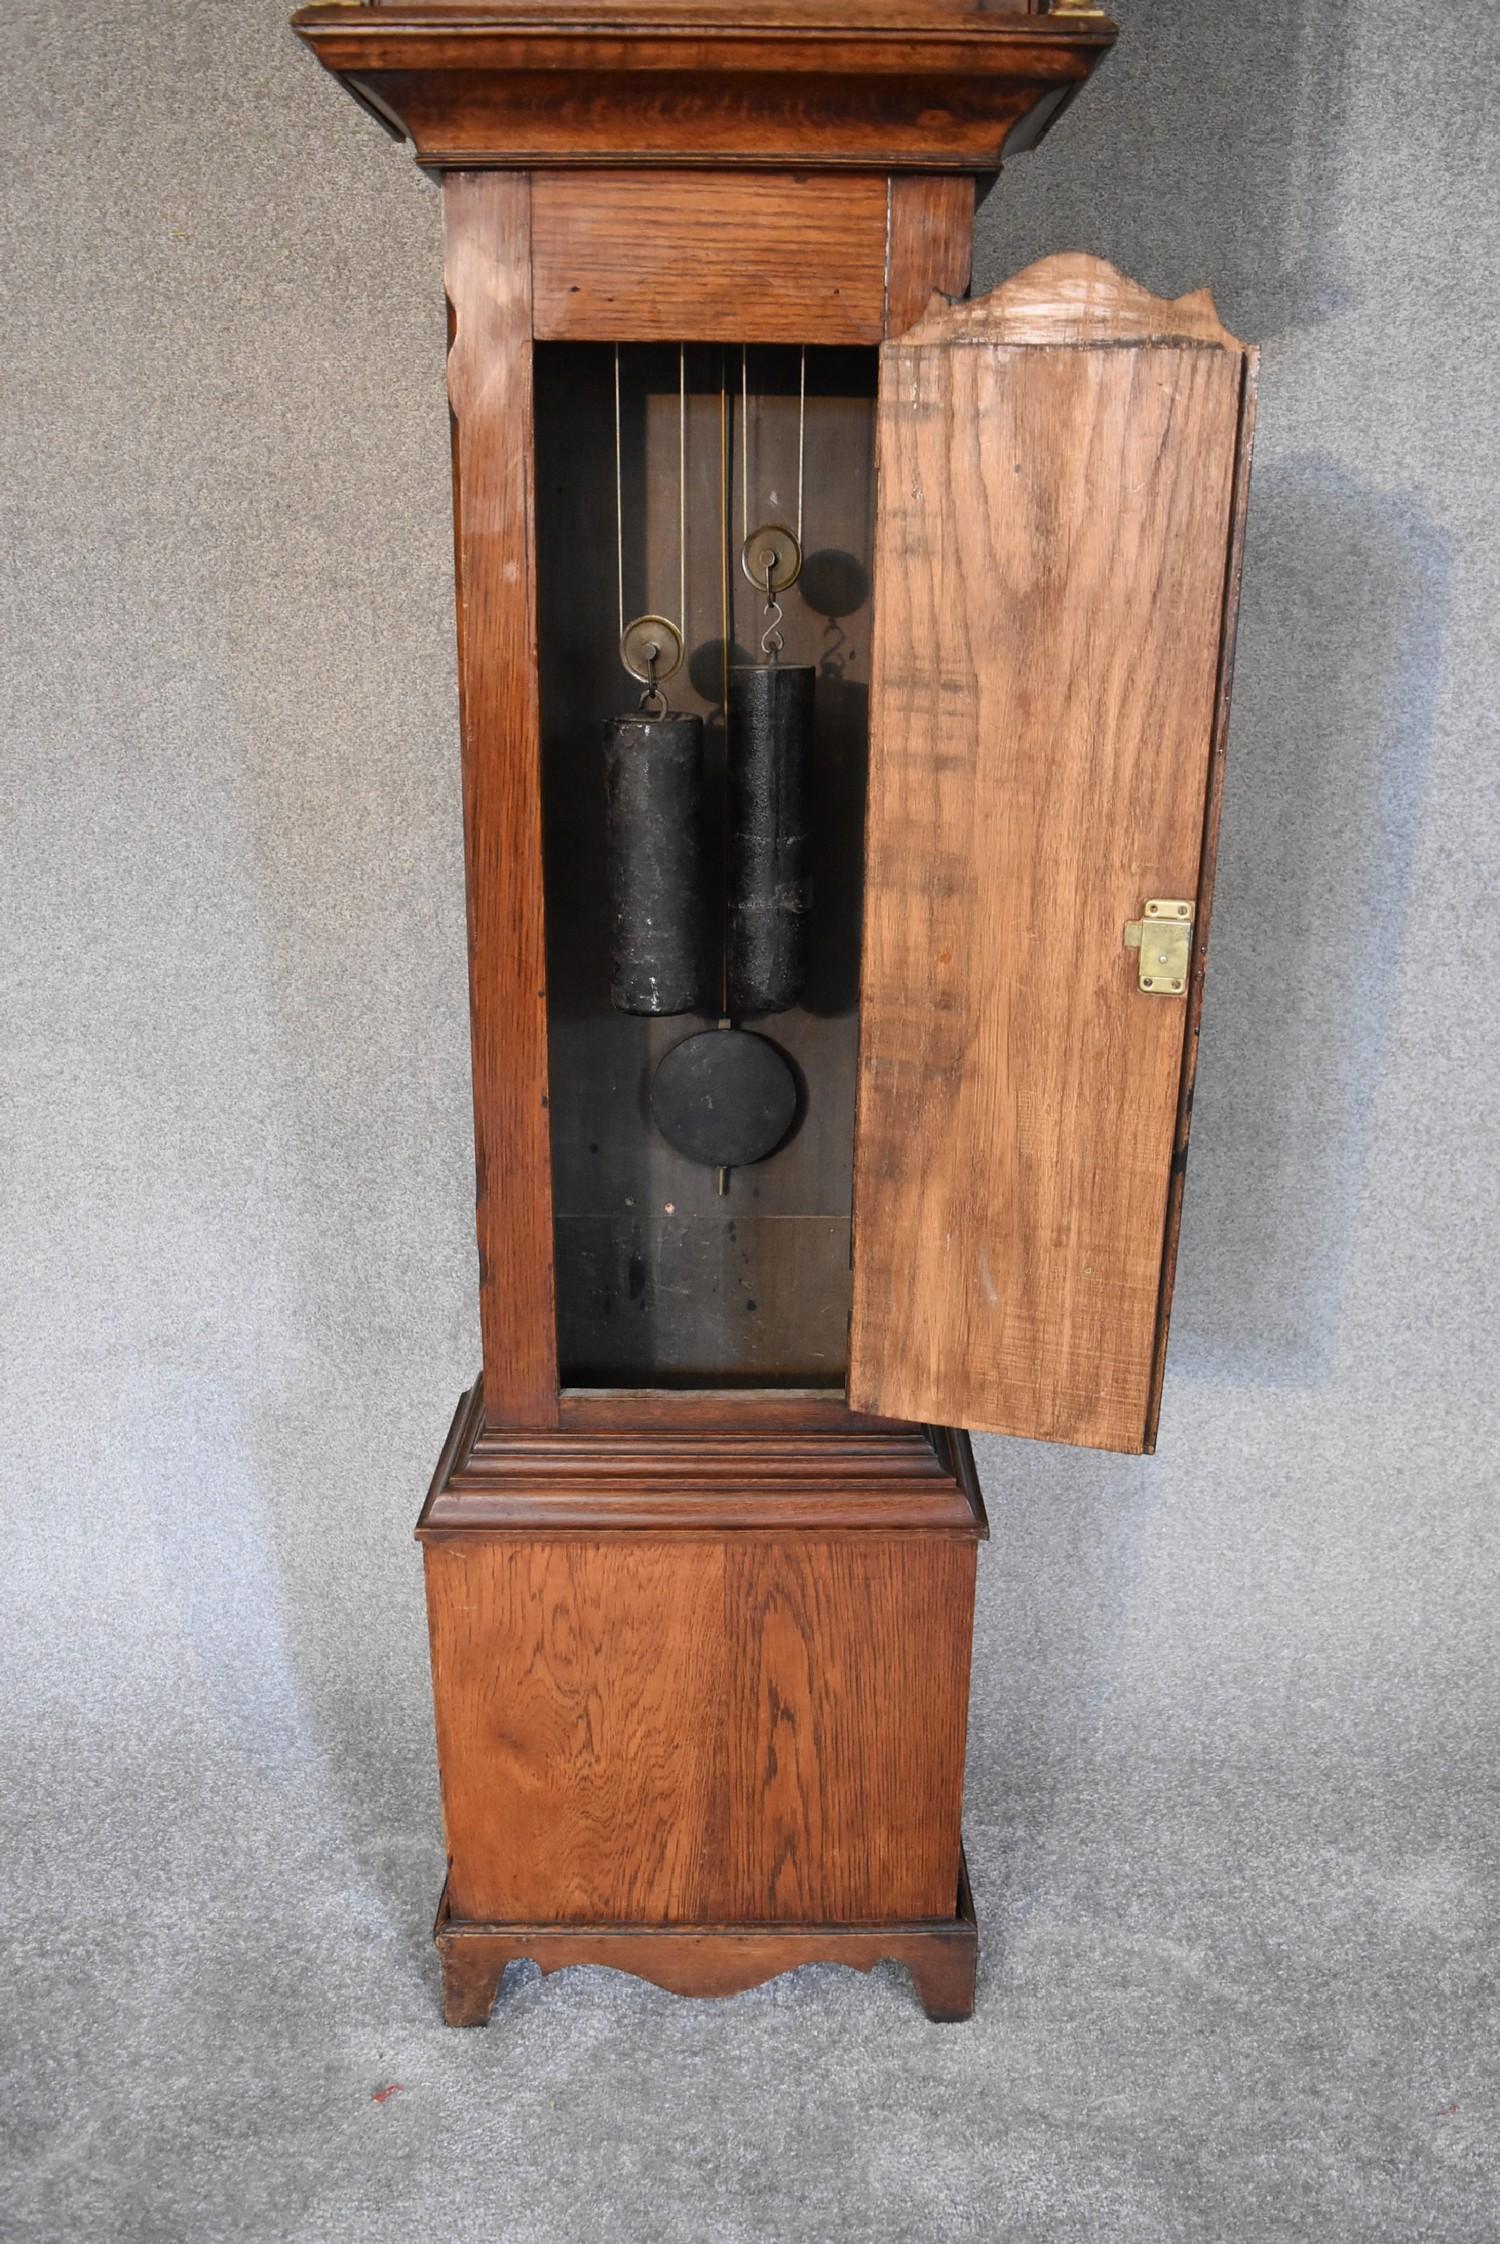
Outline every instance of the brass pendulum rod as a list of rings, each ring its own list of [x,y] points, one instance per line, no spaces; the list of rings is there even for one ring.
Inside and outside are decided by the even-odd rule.
[[[720,590],[722,673],[722,737],[727,749],[733,635],[732,522],[733,467],[732,458],[732,416],[725,350],[721,347],[719,412]],[[723,835],[720,892],[720,1029],[728,1029],[732,1024],[729,1009],[728,930],[728,883],[729,849],[727,815],[721,822]],[[716,1171],[716,1196],[726,1198],[729,1188],[729,1170],[721,1166]],[[725,769],[727,814],[727,760]]]
[[[804,548],[804,504],[805,480],[807,348],[804,344],[800,349],[799,373],[798,465],[797,470],[797,515],[796,534],[799,551]]]
[[[623,647],[626,628],[625,601],[622,403],[621,351],[617,341],[613,353],[614,446],[617,546],[618,627],[620,641]]]
[[[733,647],[732,498],[733,484],[732,411],[727,376],[726,352],[720,347],[720,442],[719,465],[722,677],[722,733],[727,751],[727,741]],[[720,1018],[726,1022],[729,1014],[728,939],[728,819],[723,820],[723,879],[721,883]],[[720,1192],[728,1188],[724,1172],[720,1171]]]
[[[684,652],[688,642],[687,585],[687,525],[688,509],[687,486],[687,382],[686,345],[679,344],[679,609],[678,624]]]
[[[722,649],[722,697],[726,711],[729,696],[733,626],[731,552],[732,467],[731,448],[731,409],[727,378],[726,354],[720,347],[719,439],[720,564],[721,580],[720,592]]]

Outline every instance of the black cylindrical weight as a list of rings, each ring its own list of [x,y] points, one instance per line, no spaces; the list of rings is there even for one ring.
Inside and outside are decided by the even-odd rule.
[[[809,666],[771,664],[761,667],[736,667],[731,673],[728,734],[728,979],[731,1010],[736,1014],[777,1012],[795,1004],[806,975],[809,898],[809,803],[815,672]]]
[[[606,828],[611,937],[611,998],[617,1010],[639,1015],[672,1015],[701,1009],[704,997],[704,897],[701,816],[703,732],[701,718],[691,715],[613,717],[605,725]]]

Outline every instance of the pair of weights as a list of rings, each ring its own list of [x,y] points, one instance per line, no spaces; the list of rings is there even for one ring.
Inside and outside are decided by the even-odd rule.
[[[618,1011],[662,1017],[719,1009],[720,990],[708,975],[710,890],[703,839],[703,725],[695,715],[644,713],[605,721],[606,829],[611,937],[611,999]],[[810,666],[772,664],[731,670],[726,743],[728,787],[724,963],[730,1012],[738,1016],[777,1013],[794,1005],[806,980],[809,897],[809,785],[815,674]]]

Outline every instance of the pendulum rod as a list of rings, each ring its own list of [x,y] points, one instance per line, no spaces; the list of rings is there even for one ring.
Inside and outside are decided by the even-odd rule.
[[[804,513],[807,351],[804,344],[800,349],[799,373],[798,463],[797,472],[797,514],[796,533],[799,550],[804,544]]]
[[[613,355],[614,404],[614,448],[617,548],[618,629],[622,646],[626,628],[625,603],[624,557],[623,440],[622,436],[621,359],[620,345],[615,343]]]
[[[679,486],[678,496],[679,596],[678,626],[685,651],[687,638],[687,385],[686,345],[679,344],[679,413],[678,446]]]
[[[721,346],[720,356],[719,435],[720,591],[722,655],[722,699],[726,712],[729,694],[733,631],[731,558],[732,510],[731,412],[725,353]]]
[[[732,411],[727,370],[727,353],[720,347],[720,588],[722,655],[722,733],[727,745],[733,655],[732,496],[733,492]],[[720,1016],[727,1023],[729,1012],[729,991],[727,945],[728,923],[728,820],[722,821],[723,833],[721,894],[720,991]],[[727,1188],[727,1181],[721,1172],[721,1191]]]
[[[733,473],[732,450],[732,412],[728,382],[727,352],[720,346],[719,443],[719,520],[722,676],[721,693],[722,720],[721,735],[726,747],[725,780],[727,787],[727,747],[733,643],[732,567],[731,562]],[[729,845],[726,799],[721,827],[719,1028],[726,1031],[733,1025],[729,1010],[728,917]],[[715,1170],[716,1197],[728,1196],[730,1171],[722,1165]]]

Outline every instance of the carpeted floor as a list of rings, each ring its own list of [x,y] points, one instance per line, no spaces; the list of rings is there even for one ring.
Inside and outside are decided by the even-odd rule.
[[[1099,250],[1163,293],[1212,282],[1229,325],[1264,342],[1263,407],[1210,1000],[1162,1454],[1142,1463],[985,1444],[994,1539],[983,1559],[967,1832],[985,1946],[977,2018],[929,2027],[900,1972],[809,1971],[725,2005],[687,2005],[608,1974],[519,1975],[488,2034],[442,2030],[427,1930],[442,1871],[413,1513],[475,1353],[441,294],[433,191],[294,47],[277,6],[13,0],[7,34],[3,467],[5,830],[3,1817],[5,1902],[0,2237],[23,2244],[832,2244],[1492,2244],[1500,2229],[1494,1958],[1500,1902],[1495,1482],[1496,196],[1494,8],[1120,0],[1122,48],[1042,149],[1003,179],[982,215],[981,285],[1055,247]]]

